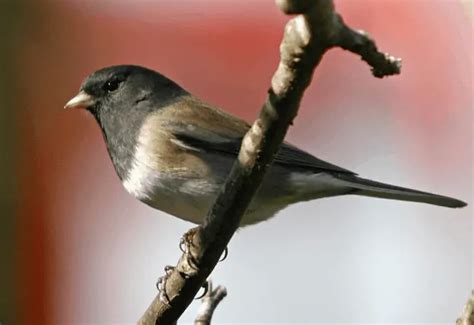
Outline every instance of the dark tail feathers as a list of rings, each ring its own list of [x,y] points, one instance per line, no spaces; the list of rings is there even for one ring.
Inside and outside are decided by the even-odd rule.
[[[373,197],[397,200],[419,202],[452,208],[460,208],[467,205],[465,202],[445,196],[420,191],[382,183],[362,178],[352,175],[339,174],[335,177],[346,184],[344,185],[351,187],[356,190],[351,194]]]

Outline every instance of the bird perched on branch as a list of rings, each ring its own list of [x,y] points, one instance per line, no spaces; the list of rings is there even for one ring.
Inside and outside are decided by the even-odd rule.
[[[65,108],[83,108],[92,113],[102,130],[113,165],[126,190],[136,198],[152,207],[193,223],[201,223],[225,180],[238,154],[243,136],[250,127],[246,122],[198,99],[171,80],[156,72],[139,66],[124,65],[105,68],[95,72],[85,79],[78,94],[67,103]],[[351,194],[372,197],[425,203],[453,208],[464,207],[466,203],[453,198],[382,183],[358,177],[356,173],[321,160],[290,144],[284,142],[276,154],[272,165],[267,172],[262,184],[241,221],[241,226],[252,224],[268,219],[280,210],[293,203],[327,197]]]

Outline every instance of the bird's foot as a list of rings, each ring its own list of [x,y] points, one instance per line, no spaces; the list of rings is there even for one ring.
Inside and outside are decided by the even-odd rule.
[[[171,304],[168,296],[166,292],[166,283],[170,275],[175,268],[175,267],[168,265],[164,267],[165,275],[159,278],[156,284],[159,294],[159,298],[162,303],[167,305]]]
[[[190,267],[195,270],[198,270],[197,259],[193,256],[192,252],[192,248],[195,246],[193,242],[193,238],[196,233],[198,232],[200,227],[198,226],[199,227],[192,228],[189,230],[181,237],[179,245],[180,250],[185,254],[187,262]]]
[[[196,270],[198,269],[197,263],[197,259],[192,255],[192,251],[191,248],[195,246],[193,242],[193,237],[199,230],[199,226],[189,230],[181,237],[179,245],[180,250],[186,255],[187,262],[190,267]],[[219,263],[223,261],[227,258],[228,254],[228,248],[226,247],[223,253],[223,256],[219,259]]]

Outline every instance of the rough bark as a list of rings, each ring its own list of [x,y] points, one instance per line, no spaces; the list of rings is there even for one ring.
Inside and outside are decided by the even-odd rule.
[[[243,139],[239,155],[230,173],[215,202],[208,213],[203,224],[187,235],[192,243],[190,250],[182,255],[173,271],[169,275],[165,287],[169,303],[163,303],[158,294],[138,323],[140,324],[172,324],[177,320],[191,302],[201,286],[212,271],[237,228],[246,209],[259,186],[266,170],[283,140],[288,128],[296,116],[303,93],[311,81],[314,70],[327,50],[337,46],[358,54],[371,66],[374,76],[379,77],[400,73],[400,60],[378,51],[374,43],[366,33],[350,29],[335,11],[333,1],[329,0],[276,0],[277,4],[282,11],[296,16],[287,23],[280,48],[281,60],[271,82],[267,97],[259,116]],[[190,253],[193,258],[190,264]]]
[[[457,325],[474,325],[474,289],[471,293],[471,296],[468,301],[465,305],[462,312],[461,316],[457,319],[456,324]]]

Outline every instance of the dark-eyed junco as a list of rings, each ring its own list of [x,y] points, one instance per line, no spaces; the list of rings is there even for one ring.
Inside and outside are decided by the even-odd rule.
[[[139,66],[125,65],[105,68],[95,72],[85,79],[78,94],[67,103],[65,108],[83,108],[92,113],[102,130],[112,162],[126,190],[142,202],[182,219],[197,223],[202,221],[225,179],[238,153],[242,138],[250,126],[246,122],[201,101],[172,81],[159,73]],[[321,160],[285,142],[276,155],[272,166],[267,173],[262,184],[242,220],[241,225],[253,224],[271,217],[280,210],[293,203],[327,197],[350,194],[407,201],[413,201],[454,208],[466,206],[464,202],[448,197],[376,182],[358,177],[355,173]]]

